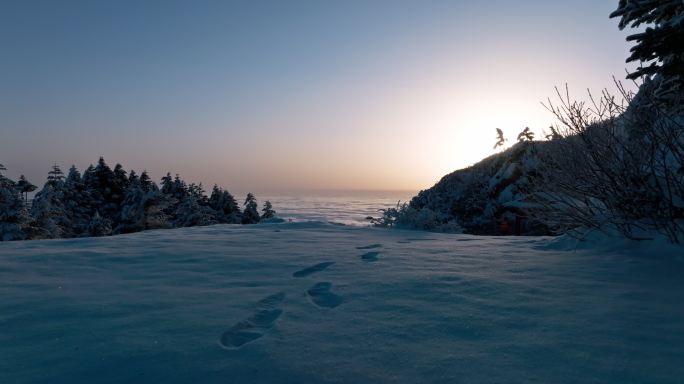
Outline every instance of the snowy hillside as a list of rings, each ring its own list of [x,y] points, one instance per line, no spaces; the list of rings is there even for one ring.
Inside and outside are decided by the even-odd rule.
[[[502,152],[484,159],[470,167],[450,173],[429,189],[422,191],[410,201],[410,209],[431,212],[437,222],[456,221],[468,233],[494,235],[500,234],[499,223],[503,219],[514,224],[517,216],[526,216],[518,208],[530,202],[531,179],[538,171],[540,161],[538,153],[544,150],[548,143],[544,142],[521,142]],[[548,234],[548,229],[538,223],[527,221],[511,229],[511,233],[534,235]]]
[[[575,243],[565,238],[480,237],[306,223],[245,226],[226,225],[150,231],[111,237],[1,243],[0,253],[0,383],[200,383],[680,383],[684,374],[684,261],[679,248],[657,249],[647,243],[625,246],[612,242],[574,249]]]

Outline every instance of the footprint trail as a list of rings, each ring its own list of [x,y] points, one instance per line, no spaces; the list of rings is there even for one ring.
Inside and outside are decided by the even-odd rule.
[[[374,262],[378,260],[378,255],[381,253],[376,251],[372,251],[370,252],[365,253],[359,257],[364,261],[369,262]]]
[[[324,308],[334,308],[340,305],[343,301],[342,297],[332,292],[331,291],[332,284],[329,282],[319,282],[310,288],[307,292],[311,300],[316,306]]]
[[[364,250],[371,249],[380,248],[384,246],[381,244],[376,244],[378,243],[366,246],[359,246],[355,248],[359,250]]]
[[[292,276],[297,278],[301,277],[305,277],[317,272],[323,271],[323,270],[336,263],[334,262],[322,262],[298,271],[294,272]]]
[[[223,333],[219,340],[219,344],[226,349],[237,349],[245,345],[262,337],[272,327],[283,311],[279,307],[285,298],[285,292],[280,292],[266,297],[257,303],[257,307],[252,315],[246,319],[239,322]]]

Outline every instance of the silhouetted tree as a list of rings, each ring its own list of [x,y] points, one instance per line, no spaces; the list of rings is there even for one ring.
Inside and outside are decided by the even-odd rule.
[[[156,186],[152,180],[150,178],[146,170],[143,170],[140,177],[140,185],[143,191],[147,192],[153,188],[156,188]]]
[[[20,192],[24,195],[24,201],[27,206],[28,203],[28,193],[35,191],[37,187],[28,181],[23,174],[22,174],[16,184],[16,186]]]
[[[48,179],[47,177],[48,182],[53,184],[53,185],[63,180],[65,176],[63,172],[57,164],[53,164],[52,168],[48,173]]]
[[[500,146],[503,146],[505,142],[506,141],[508,140],[504,138],[504,136],[503,132],[500,128],[496,128],[497,134],[497,141],[494,146],[493,149],[495,149]]]
[[[684,87],[684,0],[620,0],[617,10],[611,13],[610,17],[620,17],[619,28],[623,29],[628,26],[633,27],[638,27],[643,24],[649,25],[644,31],[628,36],[626,40],[636,42],[632,48],[627,62],[639,62],[639,66],[635,71],[628,74],[627,78],[632,79],[662,75],[662,82],[655,92],[655,96],[664,100],[681,100]]]
[[[276,212],[273,208],[271,202],[267,200],[264,204],[262,211],[261,219],[269,219],[275,217],[276,213]]]
[[[534,139],[534,133],[528,128],[530,127],[526,127],[525,129],[518,134],[517,138],[518,142],[531,141],[535,140]]]
[[[255,224],[259,222],[260,218],[258,211],[258,205],[255,197],[252,193],[248,193],[245,202],[241,220],[242,224]]]

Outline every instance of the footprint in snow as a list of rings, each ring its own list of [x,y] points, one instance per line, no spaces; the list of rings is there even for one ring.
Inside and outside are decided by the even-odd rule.
[[[378,255],[381,253],[376,251],[372,251],[370,252],[365,253],[359,257],[364,261],[369,262],[374,262],[378,260]]]
[[[246,319],[239,322],[223,333],[219,340],[219,344],[226,349],[237,349],[245,345],[262,337],[272,327],[283,311],[279,307],[286,295],[283,291],[276,294],[270,295],[259,301],[253,314]]]
[[[355,248],[359,250],[364,250],[371,249],[380,248],[384,245],[380,244],[376,244],[378,243],[366,246],[360,246]]]
[[[307,295],[308,294],[311,300],[316,306],[324,308],[334,308],[340,305],[343,301],[342,297],[332,292],[331,291],[332,284],[329,282],[319,282],[307,290]]]
[[[301,277],[305,277],[310,275],[314,273],[322,271],[332,265],[336,263],[334,262],[322,262],[298,271],[294,272],[292,276],[297,278]]]

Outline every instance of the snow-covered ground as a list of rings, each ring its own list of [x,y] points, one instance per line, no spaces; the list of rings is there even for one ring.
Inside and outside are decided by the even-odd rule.
[[[480,237],[355,227],[316,223],[290,223],[249,226],[224,225],[153,231],[115,237],[0,243],[0,383],[568,383],[681,383],[684,377],[684,262],[680,248],[664,248],[646,244],[606,243],[573,249],[572,241],[546,238]]]

